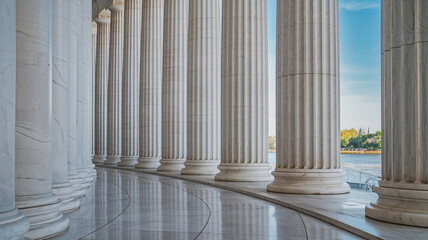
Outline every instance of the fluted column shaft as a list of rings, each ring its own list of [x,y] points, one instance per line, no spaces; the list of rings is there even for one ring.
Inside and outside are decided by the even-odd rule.
[[[85,195],[85,181],[78,176],[77,149],[77,79],[78,74],[77,59],[78,50],[77,41],[78,30],[80,29],[80,21],[71,20],[69,28],[69,75],[68,98],[68,133],[67,150],[68,169],[69,181],[73,184],[74,190],[73,197],[81,197]],[[70,16],[77,16],[79,12],[81,12],[81,0],[70,0]]]
[[[141,50],[141,66],[140,89],[140,119],[139,135],[140,143],[138,164],[134,167],[141,168],[148,168],[150,169],[157,168],[161,159],[161,126],[162,122],[161,118],[162,110],[161,100],[162,94],[162,68],[163,46],[164,0],[148,0],[143,3]]]
[[[91,1],[81,0],[81,5],[80,14],[81,14],[80,43],[78,50],[78,58],[80,61],[79,65],[78,92],[78,134],[79,132],[78,139],[79,144],[78,151],[79,152],[78,159],[79,159],[78,170],[79,176],[84,179],[88,187],[92,182],[96,175],[95,166],[92,162],[91,149],[91,133],[92,127],[91,122],[92,102],[91,104],[92,86],[91,82],[92,74],[91,45],[92,17],[92,5]]]
[[[187,107],[186,103],[187,81],[187,55],[188,33],[188,12],[189,0],[165,0],[164,33],[164,37],[163,41],[164,47],[163,51],[162,102],[162,157],[161,164],[158,168],[158,171],[180,171],[184,166],[183,164],[186,158],[186,141],[187,137],[186,124],[186,112]]]
[[[221,147],[220,138],[220,130],[221,120],[220,116],[221,108],[221,90],[220,92],[221,81],[221,0],[190,0],[189,5],[189,34],[188,51],[187,114],[187,157],[182,174],[214,174],[218,172],[217,166],[220,162]]]
[[[344,175],[340,165],[339,111],[339,61],[338,28],[338,2],[334,0],[321,1],[309,3],[297,0],[279,1],[277,7],[277,95],[277,164],[274,172],[275,180],[268,186],[268,190],[277,192],[311,194],[335,194],[349,192],[349,187],[342,179]]]
[[[139,151],[139,100],[140,64],[141,31],[142,9],[142,0],[125,0],[124,20],[125,24],[124,31],[123,73],[122,86],[122,153],[121,160],[117,165],[129,166],[133,166],[137,163]]]
[[[86,190],[89,186],[89,184],[81,173],[81,169],[83,166],[83,143],[84,133],[82,132],[83,126],[83,74],[83,50],[82,46],[83,44],[82,40],[83,38],[82,34],[83,20],[83,11],[82,13],[83,4],[85,0],[77,0],[76,11],[76,15],[74,16],[76,24],[76,37],[77,41],[76,50],[76,66],[77,70],[76,77],[76,165],[79,178],[83,181],[82,188],[83,186]]]
[[[268,77],[267,44],[267,0],[250,1],[246,0],[239,0],[233,1],[223,0],[222,6],[223,10],[222,19],[222,50],[221,99],[221,163],[219,167],[220,172],[215,176],[215,180],[234,181],[269,181],[272,177],[269,172],[271,168],[268,162],[267,150],[268,124]]]
[[[428,31],[428,2],[423,0],[407,1],[388,1],[382,0],[382,56],[382,75],[381,79],[382,93],[382,178],[379,182],[379,187],[374,189],[379,198],[366,207],[366,215],[370,217],[384,221],[415,226],[428,227],[428,150],[427,146],[428,136]]]
[[[63,133],[68,133],[68,89],[70,84],[69,71],[70,61],[69,56],[70,40],[69,36],[70,30],[70,21],[69,14],[70,2],[66,0],[53,1],[52,26],[52,116],[52,153],[51,158],[52,164],[52,190],[54,194],[58,196],[63,203],[60,211],[69,212],[78,209],[80,205],[80,200],[74,198],[73,194],[75,190],[72,185],[68,180],[68,136]]]
[[[94,20],[94,22],[92,22],[92,92],[91,90],[92,98],[92,137],[91,135],[92,143],[92,148],[91,152],[92,156],[92,160],[93,160],[95,152],[95,94],[96,68],[96,53],[97,33],[97,25]]]
[[[108,80],[109,44],[110,24],[110,20],[106,11],[95,20],[97,24],[97,54],[96,71],[95,94],[95,150],[94,163],[102,163],[106,160],[107,152],[107,100]]]
[[[0,2],[0,31],[2,34],[0,36],[0,106],[0,167],[0,239],[17,239],[25,234],[29,227],[29,222],[25,219],[23,214],[19,213],[15,205],[15,100],[16,78],[16,7],[15,0],[6,0]]]
[[[68,228],[69,221],[59,210],[63,203],[52,192],[52,170],[51,166],[52,140],[52,99],[51,56],[52,44],[50,36],[52,30],[51,26],[52,2],[48,0],[33,1],[17,0],[16,5],[16,82],[16,138],[15,142],[16,166],[16,203],[18,207],[26,216],[30,222],[30,229],[25,236],[32,239],[43,238],[59,234]]]
[[[122,98],[121,100],[122,92],[122,75],[123,53],[123,19],[124,7],[122,1],[121,4],[115,3],[109,8],[111,13],[110,36],[109,63],[108,88],[108,106],[107,129],[107,159],[103,164],[110,165],[116,165],[120,160],[122,139],[121,138],[121,116]]]

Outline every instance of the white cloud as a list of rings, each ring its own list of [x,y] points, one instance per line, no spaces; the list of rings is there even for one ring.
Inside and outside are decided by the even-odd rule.
[[[354,0],[355,1],[345,1],[341,2],[340,7],[348,11],[357,11],[369,9],[375,9],[380,7],[380,3],[378,1],[368,0],[362,0],[358,1]]]

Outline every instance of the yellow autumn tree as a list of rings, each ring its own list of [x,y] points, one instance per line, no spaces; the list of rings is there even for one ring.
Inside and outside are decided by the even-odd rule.
[[[357,137],[358,135],[358,131],[353,128],[351,129],[346,129],[341,131],[341,145],[342,147],[348,144],[350,138]]]

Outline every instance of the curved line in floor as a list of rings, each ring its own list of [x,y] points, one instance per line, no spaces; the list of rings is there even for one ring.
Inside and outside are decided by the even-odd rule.
[[[184,189],[174,185],[167,183],[163,182],[159,180],[147,177],[139,176],[142,174],[138,174],[142,172],[133,172],[134,175],[129,174],[121,171],[120,175],[121,174],[122,174],[130,176],[135,176],[135,175],[139,178],[142,178],[147,179],[151,181],[160,182],[158,183],[163,184],[177,189],[181,191],[185,192],[190,195],[196,198],[202,202],[207,208],[209,212],[209,214],[205,223],[203,227],[194,239],[196,239],[200,236],[207,226],[211,218],[212,212],[211,213],[211,209],[209,206],[203,199],[196,195]],[[180,180],[183,181],[187,181],[185,180]],[[114,170],[118,170],[120,169],[116,169]],[[103,170],[106,171],[106,169]]]
[[[125,189],[118,185],[107,181],[106,179],[105,181],[106,183],[114,185],[118,187],[127,194],[128,198],[128,202],[126,207],[116,216],[103,225],[97,228],[91,232],[84,236],[78,239],[83,239],[88,236],[98,231],[106,226],[111,223],[124,213],[128,208],[129,207],[131,202],[131,198],[129,192],[125,190]]]
[[[299,216],[302,223],[305,231],[306,237],[307,240],[309,239],[308,234],[307,228],[305,223],[302,217],[300,212],[296,211],[298,215]]]
[[[282,202],[272,198],[267,197],[263,195],[256,194],[246,190],[240,190],[236,188],[217,184],[198,179],[194,179],[181,176],[165,174],[165,173],[154,171],[142,171],[138,169],[128,168],[123,168],[115,166],[102,166],[96,166],[104,169],[110,169],[121,170],[138,173],[149,174],[164,177],[172,178],[195,183],[205,185],[212,187],[224,189],[233,192],[249,196],[258,199],[272,203],[309,216],[331,225],[339,228],[345,231],[364,239],[378,239],[379,237],[373,234],[368,231],[365,231],[331,217],[329,215],[320,213],[297,206],[291,203]]]

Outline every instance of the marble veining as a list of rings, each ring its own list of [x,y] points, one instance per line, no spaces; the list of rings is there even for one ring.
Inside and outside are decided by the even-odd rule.
[[[17,210],[15,204],[15,113],[16,65],[16,59],[15,55],[16,51],[16,5],[15,0],[6,0],[0,2],[0,30],[1,34],[0,37],[0,129],[0,208],[0,238],[10,239],[17,238],[29,230],[29,223],[22,213]]]

